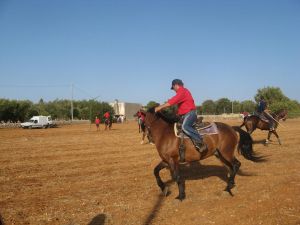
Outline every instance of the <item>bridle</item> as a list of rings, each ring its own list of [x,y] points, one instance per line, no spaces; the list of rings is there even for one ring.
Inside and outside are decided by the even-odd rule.
[[[278,121],[279,120],[286,118],[287,115],[283,115],[285,116],[281,115],[284,113],[282,112],[278,113],[280,114],[273,113],[276,118],[277,116]]]
[[[150,126],[146,125],[147,129],[149,129],[150,130],[152,125],[160,119],[160,117],[159,117],[154,114],[156,118],[154,119],[150,122],[149,121],[149,125]]]

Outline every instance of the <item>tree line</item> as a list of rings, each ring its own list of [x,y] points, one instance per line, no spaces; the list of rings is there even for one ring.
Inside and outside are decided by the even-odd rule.
[[[213,114],[217,115],[225,113],[236,113],[247,112],[251,113],[256,111],[257,104],[261,96],[263,96],[267,102],[271,111],[277,112],[275,111],[282,109],[287,109],[289,112],[289,117],[296,117],[300,116],[300,104],[298,101],[289,99],[278,87],[267,87],[257,90],[254,100],[238,101],[231,101],[227,98],[222,98],[218,100],[207,100],[203,102],[201,106],[197,106],[198,114]],[[45,102],[41,98],[38,103],[34,103],[28,100],[18,100],[0,99],[0,121],[10,121],[15,122],[20,121],[22,122],[27,120],[33,116],[40,115],[51,115],[53,119],[58,119],[69,120],[71,117],[71,104],[70,100],[61,100],[57,99],[53,101]],[[109,111],[111,115],[114,115],[114,109],[107,103],[94,100],[77,100],[73,102],[73,115],[74,119],[92,120],[93,121],[96,115],[101,118],[106,111]],[[158,105],[155,101],[150,101],[145,107],[148,108]],[[176,107],[171,107],[166,111],[169,113],[176,113]]]
[[[264,98],[268,104],[270,110],[274,112],[283,109],[288,109],[290,117],[296,117],[300,116],[300,104],[298,101],[289,99],[282,91],[279,87],[265,87],[264,88],[258,89],[256,95],[254,96],[254,100],[236,101],[232,101],[227,98],[221,98],[217,100],[207,100],[203,102],[201,106],[197,106],[197,110],[198,114],[207,115],[216,115],[234,113],[240,113],[245,112],[252,113],[256,111],[258,103],[261,97],[265,97]],[[150,108],[158,104],[154,101],[150,101],[145,108]],[[171,109],[168,111],[175,111],[176,107]]]
[[[71,119],[71,101],[65,99],[61,100],[57,99],[53,101],[45,102],[42,98],[38,103],[34,103],[28,100],[18,100],[0,99],[0,121],[23,122],[29,119],[33,116],[40,115],[51,115],[53,119],[67,120]],[[91,119],[93,121],[96,115],[101,118],[105,112],[109,111],[112,116],[115,113],[112,107],[107,103],[94,100],[77,100],[73,102],[73,118],[87,120]]]

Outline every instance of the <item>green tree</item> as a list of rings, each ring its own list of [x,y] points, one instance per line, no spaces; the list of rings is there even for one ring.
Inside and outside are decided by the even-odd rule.
[[[247,112],[252,113],[256,110],[256,106],[257,107],[255,102],[250,100],[244,100],[246,101],[242,101],[241,104],[241,112]]]
[[[230,109],[232,108],[231,101],[227,98],[222,98],[216,101],[216,110],[217,114],[230,113],[231,113],[232,110]]]
[[[147,110],[151,108],[155,107],[159,105],[160,104],[154,101],[149,101],[147,105],[146,104],[146,108]]]
[[[27,114],[30,108],[31,109],[33,105],[34,104],[30,101],[26,100],[24,101],[19,101],[18,104],[18,108],[17,117],[18,121],[23,122],[26,120],[30,119],[29,118],[28,114]]]
[[[203,102],[202,105],[202,113],[205,114],[216,114],[216,103],[212,100],[207,100]]]
[[[274,103],[279,102],[283,102],[289,100],[289,98],[285,96],[279,87],[265,87],[257,90],[257,94],[255,96],[255,101],[258,102],[259,102],[260,98],[263,97],[264,97],[267,102],[270,106]]]
[[[242,112],[242,106],[240,102],[238,101],[233,101],[232,104],[233,113],[237,114],[238,113]]]

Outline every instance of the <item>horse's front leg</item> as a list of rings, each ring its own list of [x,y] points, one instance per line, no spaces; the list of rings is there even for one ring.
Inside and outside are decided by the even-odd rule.
[[[186,196],[185,191],[185,181],[183,177],[182,177],[180,173],[179,164],[178,160],[171,159],[170,161],[170,165],[171,173],[173,178],[176,182],[178,186],[179,191],[179,195],[175,198],[178,199],[181,201],[184,200]]]
[[[142,132],[142,137],[141,144],[144,144],[144,141],[146,134],[145,132]]]
[[[265,143],[267,146],[270,140],[270,136],[271,138],[272,132],[270,130],[268,133],[268,136],[265,142]]]
[[[168,194],[168,189],[161,179],[160,175],[159,174],[161,170],[168,167],[168,166],[165,162],[161,161],[155,168],[154,170],[154,174],[158,185],[165,196],[169,195]]]

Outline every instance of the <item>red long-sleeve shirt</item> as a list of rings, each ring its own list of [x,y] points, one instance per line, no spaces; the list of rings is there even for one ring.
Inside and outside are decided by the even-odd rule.
[[[110,116],[109,112],[106,112],[104,115],[105,118],[108,119],[110,118]]]
[[[189,90],[183,87],[180,87],[177,91],[176,95],[170,99],[169,98],[168,102],[171,106],[174,105],[178,104],[178,113],[179,115],[183,115],[191,111],[196,109],[196,108],[193,97],[192,96]]]

